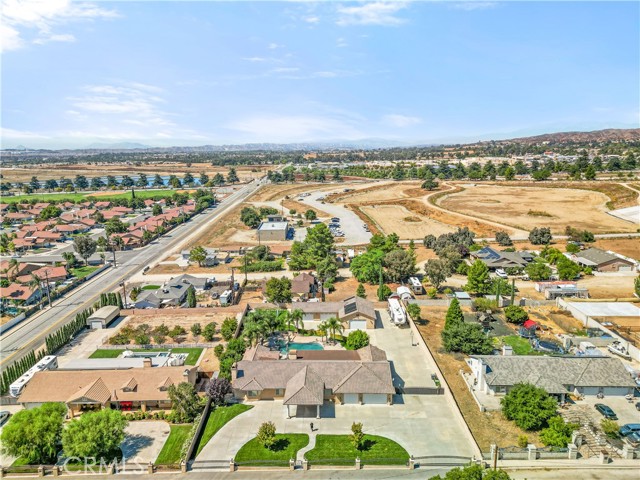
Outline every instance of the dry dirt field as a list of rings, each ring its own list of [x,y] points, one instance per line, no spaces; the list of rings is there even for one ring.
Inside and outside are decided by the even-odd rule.
[[[541,445],[537,434],[533,432],[525,432],[516,427],[514,423],[503,418],[500,412],[496,411],[481,413],[459,372],[461,369],[468,370],[464,356],[459,354],[448,354],[442,349],[441,334],[446,313],[446,307],[422,307],[422,318],[427,319],[416,325],[418,329],[442,372],[469,427],[477,443],[482,451],[489,451],[491,444],[497,442],[500,447],[516,446],[519,435],[527,435],[530,443]]]
[[[467,185],[464,191],[446,196],[440,199],[439,204],[446,209],[509,225],[526,230],[530,230],[535,227],[550,227],[553,233],[562,234],[567,224],[579,229],[586,229],[595,233],[618,232],[635,232],[637,227],[607,214],[606,203],[611,199],[602,193],[593,191],[563,188],[510,187],[478,184],[474,186]]]
[[[639,260],[640,260],[640,239],[634,237],[630,238],[597,239],[593,246],[606,250],[610,250],[625,256]]]
[[[142,173],[152,176],[156,174],[165,175],[175,174],[180,177],[188,172],[197,177],[204,171],[211,177],[217,173],[225,175],[228,171],[228,167],[221,167],[213,166],[208,163],[197,163],[188,167],[184,162],[160,162],[158,163],[146,163],[139,166],[125,163],[111,164],[84,164],[62,165],[52,164],[32,165],[22,168],[3,168],[3,178],[10,182],[29,181],[35,173],[40,181],[48,179],[58,179],[62,177],[72,178],[78,175],[84,175],[90,177],[105,175],[134,175]],[[240,180],[244,181],[263,176],[268,171],[277,168],[271,165],[244,165],[235,167]]]
[[[455,229],[452,225],[448,225],[411,211],[400,205],[385,205],[371,205],[361,206],[360,209],[367,215],[386,233],[395,233],[402,239],[423,239],[425,235],[432,234],[436,236],[455,231]]]

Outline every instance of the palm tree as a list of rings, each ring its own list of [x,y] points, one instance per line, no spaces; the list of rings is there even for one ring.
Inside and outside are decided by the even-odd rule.
[[[7,270],[7,275],[12,281],[17,276],[18,266],[19,268],[19,263],[17,259],[13,258],[9,260],[9,266]]]
[[[39,293],[39,299],[43,298],[42,297],[42,282],[41,278],[37,275],[33,273],[30,274],[31,277],[30,282],[29,280],[28,285],[31,291],[38,289]]]
[[[243,330],[243,334],[247,341],[249,342],[250,346],[254,346],[256,344],[261,340],[263,334],[261,325],[255,321],[250,320],[244,323]]]
[[[332,318],[327,319],[323,324],[325,328],[325,332],[327,330],[331,332],[331,337],[335,344],[335,335],[336,331],[342,333],[344,329],[342,323],[339,319],[335,317],[330,317]]]
[[[297,333],[304,325],[303,319],[304,313],[301,309],[295,309],[289,313],[288,320],[289,324],[292,324],[296,329]]]

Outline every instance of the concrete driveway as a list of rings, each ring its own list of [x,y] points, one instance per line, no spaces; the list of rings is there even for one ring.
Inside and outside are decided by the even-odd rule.
[[[265,421],[273,421],[279,433],[310,433],[310,422],[314,423],[315,434],[348,434],[352,422],[362,422],[366,433],[386,436],[400,443],[413,456],[446,455],[473,456],[476,452],[472,439],[450,395],[394,395],[394,405],[343,405],[325,404],[321,411],[321,418],[297,418],[287,419],[286,409],[281,400],[253,402],[254,408],[237,417],[223,428],[205,447],[197,460],[229,460],[248,441],[255,436],[260,424]],[[411,329],[391,326],[385,312],[380,312],[382,319],[382,327],[369,332],[372,344],[385,349],[393,367],[394,383],[409,387],[434,387],[430,374],[435,371],[433,360],[424,346],[411,346]],[[414,344],[419,341],[414,331]]]
[[[164,421],[131,421],[127,427],[125,439],[121,446],[123,455],[127,462],[135,461],[141,464],[145,464],[149,462],[155,462],[170,433],[170,428],[168,423]]]

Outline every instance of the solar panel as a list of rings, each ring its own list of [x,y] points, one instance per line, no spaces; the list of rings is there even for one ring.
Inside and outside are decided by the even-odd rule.
[[[344,310],[345,310],[345,314],[349,314],[354,312],[357,310],[357,306],[355,301],[345,305]]]

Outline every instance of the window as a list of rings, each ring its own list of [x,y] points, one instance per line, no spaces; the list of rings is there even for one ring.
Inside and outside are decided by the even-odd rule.
[[[248,391],[247,394],[250,397],[255,397],[259,396],[260,391],[255,391],[251,390],[253,391]]]
[[[283,396],[284,394],[284,389],[278,388],[279,389],[275,389],[275,396]]]

